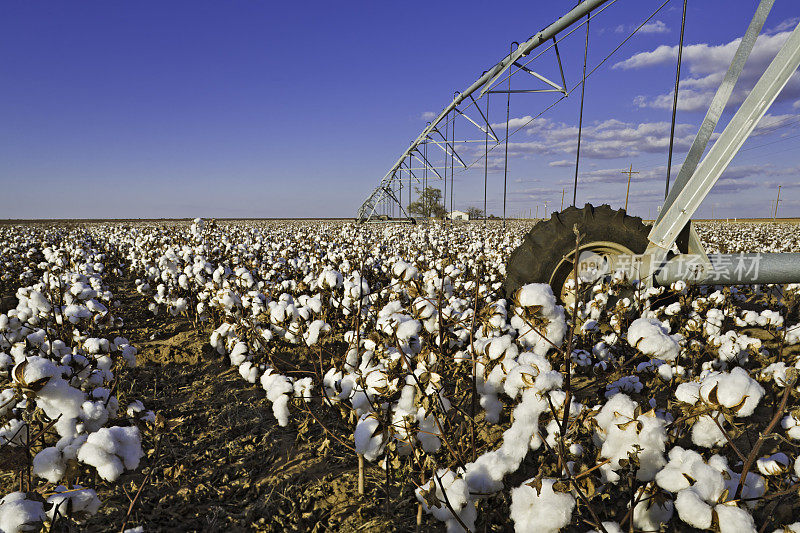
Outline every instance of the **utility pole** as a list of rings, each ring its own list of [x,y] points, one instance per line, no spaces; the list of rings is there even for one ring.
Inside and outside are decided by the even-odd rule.
[[[563,211],[564,201],[565,188],[562,188],[562,192],[561,207],[561,211]]]
[[[544,217],[546,220],[547,216],[547,205],[549,201],[544,201]]]
[[[538,219],[539,206],[537,203],[536,208],[536,217],[534,218]]]
[[[629,175],[628,176],[626,193],[625,204],[625,210],[627,213],[628,205],[628,201],[629,195],[630,185],[632,174],[638,174],[638,171],[632,171],[632,164],[631,164],[628,171],[621,171],[621,173]]]
[[[778,190],[773,217],[773,223],[774,221],[775,223],[777,216],[778,205],[780,201],[780,197],[781,185],[779,185]]]

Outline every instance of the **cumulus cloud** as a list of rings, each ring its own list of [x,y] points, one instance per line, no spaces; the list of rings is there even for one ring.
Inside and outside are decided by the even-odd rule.
[[[641,34],[662,34],[670,32],[670,28],[661,20],[657,20],[655,21],[646,23],[637,31]],[[623,25],[617,25],[614,30],[615,33],[627,33],[633,31],[638,26],[634,25],[627,26]]]
[[[691,76],[681,81],[677,108],[686,111],[705,111],[730,64],[741,39],[736,39],[727,43],[716,45],[702,43],[685,46],[683,52],[683,64]],[[729,105],[740,105],[791,33],[787,31],[780,31],[776,33],[760,35],[743,70],[736,88],[730,98]],[[661,45],[652,50],[635,54],[626,59],[615,64],[612,69],[633,70],[662,65],[674,65],[677,60],[677,46]],[[670,93],[651,96],[640,95],[635,98],[634,102],[636,106],[663,109],[671,108],[674,94]],[[800,76],[796,72],[778,98],[779,101],[794,100],[800,95]]]
[[[644,25],[639,29],[639,33],[652,34],[658,34],[669,33],[670,30],[663,21],[658,20],[648,23]]]
[[[777,25],[766,30],[764,33],[769,34],[773,34],[793,30],[800,22],[800,17],[791,17],[793,18],[786,19],[782,21]]]
[[[665,153],[669,145],[670,123],[665,121],[644,123],[625,122],[615,118],[583,126],[581,153],[582,159],[605,159],[628,158],[645,153]],[[508,143],[509,156],[517,157],[529,155],[560,156],[560,158],[548,164],[553,167],[567,167],[574,164],[574,160],[569,160],[575,155],[578,130],[576,126],[545,119],[537,119],[534,126],[526,127],[525,132],[530,140]],[[696,127],[689,124],[676,124],[675,151],[687,151],[693,139]],[[514,124],[523,124],[529,117],[508,121]]]
[[[421,120],[425,120],[427,121],[436,118],[436,113],[430,111],[426,111],[426,112],[421,113],[420,118]]]

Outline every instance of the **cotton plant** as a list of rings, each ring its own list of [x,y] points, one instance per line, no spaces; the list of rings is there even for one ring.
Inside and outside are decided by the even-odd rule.
[[[13,413],[25,390],[60,418],[53,430],[58,436],[36,463],[38,472],[57,483],[62,467],[81,456],[99,464],[110,477],[136,463],[104,419],[116,410],[141,425],[154,417],[142,404],[115,405],[107,384],[135,357],[134,348],[103,331],[118,324],[105,276],[125,268],[137,290],[162,320],[190,320],[204,330],[212,349],[237,370],[242,380],[264,390],[268,408],[279,425],[290,430],[310,412],[341,418],[341,441],[349,444],[363,465],[417,480],[420,509],[452,530],[478,529],[488,520],[512,521],[516,529],[653,530],[660,524],[704,523],[707,514],[722,529],[759,520],[763,495],[789,487],[798,476],[797,452],[786,443],[766,445],[754,455],[747,471],[726,437],[756,439],[766,428],[761,413],[787,393],[787,407],[771,431],[791,441],[800,440],[800,416],[795,417],[792,373],[798,364],[790,347],[800,342],[791,286],[779,297],[772,288],[648,287],[616,275],[585,288],[588,298],[564,309],[546,284],[526,286],[514,295],[501,292],[507,257],[519,244],[527,227],[512,222],[506,232],[495,226],[377,226],[336,223],[212,223],[199,220],[166,228],[143,225],[128,231],[98,228],[91,236],[123,259],[121,266],[104,261],[92,247],[51,245],[43,250],[37,241],[0,228],[0,236],[14,235],[6,278],[12,281],[22,307],[0,318],[0,376],[10,376],[0,391],[0,413]],[[756,226],[739,229],[699,227],[710,247],[732,251],[800,246],[791,228],[780,227],[772,234]],[[55,308],[62,337],[54,339],[44,327]],[[20,419],[0,432],[20,442]],[[27,358],[31,367],[13,383],[14,368]],[[677,483],[697,470],[698,488]],[[755,338],[752,327],[769,333],[769,338]],[[673,299],[665,305],[656,303],[667,294]],[[55,367],[38,362],[33,357],[48,359]]]

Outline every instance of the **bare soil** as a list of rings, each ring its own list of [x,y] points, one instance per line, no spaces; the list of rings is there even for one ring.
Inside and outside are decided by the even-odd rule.
[[[124,290],[116,289],[122,305],[118,311],[125,321],[124,333],[139,350],[139,367],[127,370],[119,394],[122,407],[137,398],[158,414],[162,433],[146,432],[143,445],[147,452],[140,468],[110,485],[98,480],[98,492],[105,505],[85,526],[87,530],[120,530],[132,501],[136,498],[125,527],[143,525],[146,531],[414,531],[417,511],[411,485],[400,493],[391,487],[387,499],[383,470],[373,466],[367,468],[365,496],[357,496],[357,457],[347,447],[327,437],[323,428],[308,415],[298,414],[285,429],[278,426],[263,389],[242,379],[237,370],[208,345],[209,331],[197,328],[185,318],[148,314],[145,298],[134,292],[129,279]],[[440,530],[440,525],[425,515],[422,531]],[[340,423],[333,419],[322,421],[330,427]]]

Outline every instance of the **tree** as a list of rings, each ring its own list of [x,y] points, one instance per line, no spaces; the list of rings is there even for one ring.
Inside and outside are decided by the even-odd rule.
[[[467,209],[467,213],[470,220],[475,220],[484,218],[484,211],[480,208],[472,206]]]
[[[409,204],[408,209],[409,213],[419,215],[426,217],[444,218],[446,214],[446,210],[444,206],[441,202],[442,197],[442,193],[440,189],[431,187],[427,187],[423,190],[417,187],[414,187],[418,196],[417,200]]]

